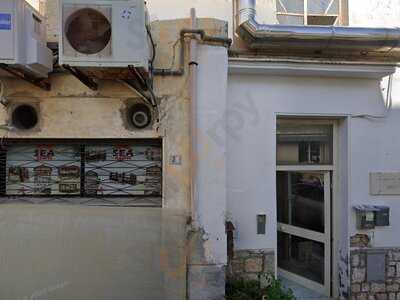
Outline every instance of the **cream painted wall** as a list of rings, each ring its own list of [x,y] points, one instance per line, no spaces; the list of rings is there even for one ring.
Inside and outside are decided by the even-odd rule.
[[[189,124],[188,78],[187,71],[183,77],[157,77],[155,85],[160,104],[161,122],[146,130],[128,130],[124,123],[123,116],[127,101],[140,101],[136,93],[118,81],[100,81],[98,92],[90,90],[72,76],[65,73],[51,74],[52,91],[46,92],[16,78],[1,78],[5,87],[5,97],[12,102],[34,102],[40,106],[39,127],[29,132],[0,132],[1,136],[13,138],[115,138],[122,139],[145,138],[162,138],[164,155],[163,184],[163,209],[125,208],[107,208],[54,205],[29,206],[22,204],[4,205],[0,206],[0,222],[5,229],[0,235],[0,244],[3,245],[0,266],[0,299],[36,299],[38,294],[44,299],[150,299],[184,299],[186,295],[187,221],[190,206],[189,189]],[[188,19],[177,22],[157,22],[154,26],[154,37],[158,43],[160,56],[156,63],[161,66],[169,66],[173,57],[172,44],[178,39],[180,28],[188,26]],[[0,125],[9,121],[8,109],[1,107],[0,112]],[[218,32],[221,22],[205,22],[202,26]],[[172,156],[180,157],[181,163],[169,163]]]

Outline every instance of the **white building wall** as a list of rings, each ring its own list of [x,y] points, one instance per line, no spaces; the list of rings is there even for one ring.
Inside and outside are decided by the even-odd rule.
[[[400,196],[389,196],[373,197],[368,195],[368,190],[362,189],[357,187],[365,185],[367,173],[373,171],[400,171],[400,157],[399,155],[400,145],[396,128],[400,128],[400,70],[398,69],[394,76],[393,93],[393,111],[389,117],[385,120],[380,122],[373,122],[374,126],[369,125],[369,130],[364,132],[353,132],[352,139],[353,147],[365,155],[353,155],[352,159],[353,163],[360,167],[353,169],[353,177],[352,192],[358,202],[364,202],[372,204],[383,204],[391,207],[391,227],[375,229],[374,233],[370,233],[372,236],[374,246],[400,246],[397,236],[395,228],[400,228]],[[387,0],[383,1],[369,0],[353,0],[349,2],[349,26],[377,27],[396,27],[400,26],[400,2],[397,0]],[[355,222],[353,214],[351,231],[355,232],[354,222]],[[363,121],[358,121],[361,127]],[[383,82],[383,86],[386,86],[386,82]]]
[[[339,116],[345,117],[350,115],[365,114],[380,115],[384,113],[383,99],[378,80],[367,79],[259,76],[245,75],[231,75],[229,79],[228,92],[228,149],[227,156],[228,214],[231,215],[237,230],[237,240],[236,244],[238,249],[276,248],[276,184],[275,180],[276,164],[276,114]],[[398,154],[400,143],[395,137],[400,125],[399,105],[395,105],[394,109],[387,120],[373,121],[364,119],[350,118],[349,127],[349,208],[354,204],[378,204],[387,205],[392,208],[392,226],[375,230],[373,246],[398,246],[397,238],[398,234],[393,228],[400,225],[395,216],[400,214],[400,205],[396,202],[396,197],[383,197],[379,198],[369,195],[369,172],[376,171],[400,170],[400,161]],[[265,236],[256,234],[256,214],[267,213],[267,232]],[[356,231],[354,218],[351,218],[350,235]]]

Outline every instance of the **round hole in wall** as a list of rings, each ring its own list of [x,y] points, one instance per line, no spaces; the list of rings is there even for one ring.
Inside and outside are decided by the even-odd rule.
[[[130,110],[129,117],[132,123],[132,124],[135,128],[142,129],[146,127],[151,123],[152,117],[151,112],[148,106],[144,104],[135,104]]]
[[[33,128],[37,125],[38,121],[38,115],[36,109],[32,106],[27,104],[23,104],[18,106],[13,110],[11,118],[12,120],[12,125],[18,129],[24,130],[28,130]]]
[[[111,31],[112,33],[111,25],[107,18],[100,12],[94,9],[89,8],[85,8],[77,11],[68,18],[65,27],[65,34],[68,41],[73,48],[77,51],[84,54],[95,54],[100,52],[107,46],[111,39]]]

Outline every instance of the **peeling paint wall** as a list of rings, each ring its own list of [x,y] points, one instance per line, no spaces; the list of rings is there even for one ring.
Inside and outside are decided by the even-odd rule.
[[[98,92],[90,90],[71,75],[64,73],[51,75],[52,90],[48,93],[16,78],[1,78],[5,85],[5,97],[14,105],[18,103],[34,103],[40,108],[39,126],[31,131],[17,132],[0,132],[3,137],[38,139],[46,138],[71,139],[116,139],[155,138],[163,140],[164,163],[163,174],[163,209],[127,208],[74,207],[55,205],[34,206],[16,205],[0,206],[0,221],[6,230],[0,235],[0,243],[7,246],[2,250],[0,268],[0,299],[11,299],[108,299],[186,299],[186,285],[187,259],[200,249],[207,249],[207,257],[217,257],[219,264],[215,269],[219,272],[209,274],[220,277],[223,287],[224,273],[222,253],[214,254],[215,247],[222,249],[224,241],[224,217],[222,211],[217,237],[211,227],[207,227],[209,239],[203,241],[192,252],[188,252],[187,237],[187,221],[190,214],[189,99],[189,85],[187,69],[183,77],[157,77],[155,83],[156,94],[160,105],[160,122],[147,129],[139,131],[132,130],[126,125],[124,113],[127,103],[142,102],[134,92],[122,83],[114,81],[101,81]],[[174,48],[181,29],[190,27],[190,19],[169,21],[155,21],[152,27],[158,53],[155,65],[161,68],[169,68],[174,60],[177,67],[179,55],[179,45]],[[48,1],[47,12],[50,42],[58,42],[57,31],[57,1]],[[226,35],[226,22],[210,19],[201,19],[198,24],[210,34]],[[10,118],[7,109],[0,108],[0,124],[8,123]],[[171,163],[173,157],[180,157],[180,164]],[[221,292],[221,284],[217,282],[217,287]],[[187,60],[188,44],[185,50]]]

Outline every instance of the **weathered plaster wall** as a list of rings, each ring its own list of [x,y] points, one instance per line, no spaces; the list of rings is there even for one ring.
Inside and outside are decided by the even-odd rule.
[[[160,122],[149,129],[141,131],[131,131],[124,124],[123,112],[127,102],[140,100],[134,92],[121,83],[113,81],[101,81],[99,91],[91,91],[70,75],[64,73],[51,75],[52,91],[45,92],[22,81],[11,78],[1,78],[5,84],[5,96],[11,103],[24,102],[37,102],[41,112],[38,128],[28,132],[0,132],[4,136],[11,138],[71,138],[75,139],[108,138],[130,139],[139,138],[163,138],[164,154],[163,209],[128,208],[122,209],[87,207],[6,205],[1,207],[3,228],[12,228],[0,234],[0,243],[9,247],[2,254],[3,265],[0,277],[9,279],[0,281],[0,299],[33,299],[39,294],[45,299],[184,299],[186,295],[186,260],[192,253],[187,251],[187,222],[190,211],[189,185],[190,181],[189,136],[189,84],[187,69],[183,77],[156,77],[155,87],[160,106]],[[190,27],[190,20],[158,21],[153,24],[153,32],[157,45],[156,67],[170,67],[174,56],[177,67],[180,47],[173,47],[178,38],[181,28]],[[210,273],[211,278],[219,276],[224,280],[223,269],[224,259],[220,251],[224,236],[224,220],[222,211],[220,223],[216,231],[209,226],[205,232],[209,239],[201,237],[199,244],[193,249],[193,253],[207,250],[207,259],[216,264],[219,272]],[[211,34],[226,35],[226,23],[211,19],[199,20],[199,26]],[[56,1],[49,1],[47,11],[50,24],[49,41],[57,41],[55,31],[57,27]],[[9,122],[7,109],[0,108],[0,124]],[[181,164],[170,163],[172,157],[180,157]],[[203,54],[204,61],[208,61],[212,54]],[[15,279],[19,273],[27,274],[24,278]],[[188,51],[186,44],[186,61]]]
[[[227,262],[225,225],[227,201],[226,186],[226,140],[218,143],[214,140],[213,130],[215,129],[215,124],[222,124],[223,128],[225,123],[221,118],[224,114],[226,106],[227,76],[228,57],[226,48],[201,45],[199,49],[197,61],[198,62],[197,101],[193,103],[196,108],[196,133],[197,139],[196,154],[197,164],[196,168],[197,174],[197,181],[195,192],[194,210],[195,212],[194,229],[200,228],[200,233],[194,233],[191,245],[197,245],[193,242],[200,240],[202,244],[199,251],[198,247],[190,247],[193,254],[189,262],[189,283],[190,299],[223,299],[225,291],[225,269]]]

